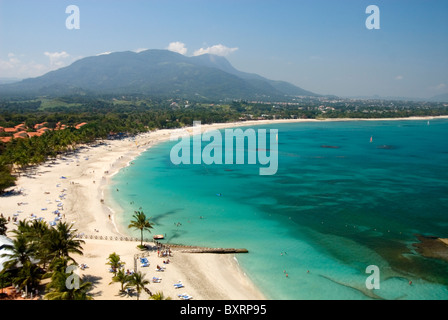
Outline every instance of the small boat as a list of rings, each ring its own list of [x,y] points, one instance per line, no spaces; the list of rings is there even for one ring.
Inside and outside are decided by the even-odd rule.
[[[162,235],[154,235],[153,238],[155,240],[160,240],[164,239],[164,236]]]

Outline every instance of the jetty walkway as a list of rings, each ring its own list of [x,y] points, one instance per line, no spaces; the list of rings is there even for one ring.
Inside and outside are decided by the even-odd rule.
[[[158,240],[144,238],[143,241],[146,248],[150,251],[165,250],[169,249],[169,250],[187,253],[201,253],[224,254],[247,253],[250,252],[244,248],[215,248],[196,246],[184,245],[167,243],[163,243]],[[74,238],[83,239],[117,241],[124,241],[139,242],[142,240],[140,238],[124,236],[110,236],[96,235],[76,234]]]

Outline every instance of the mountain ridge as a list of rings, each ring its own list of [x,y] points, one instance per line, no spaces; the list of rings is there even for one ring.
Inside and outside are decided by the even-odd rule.
[[[24,94],[57,96],[71,94],[141,94],[151,96],[180,97],[182,98],[225,99],[274,98],[288,96],[319,96],[287,82],[270,80],[256,74],[246,73],[238,70],[224,57],[208,54],[198,56],[188,57],[168,50],[150,49],[138,53],[130,51],[125,51],[83,58],[74,62],[70,65],[47,73],[38,77],[25,79],[15,83],[0,85],[0,94],[5,95]]]

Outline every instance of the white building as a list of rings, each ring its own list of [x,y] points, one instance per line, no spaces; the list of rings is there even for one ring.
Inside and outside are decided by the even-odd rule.
[[[0,236],[0,272],[3,271],[3,267],[4,263],[11,259],[7,256],[3,257],[2,255],[7,253],[11,253],[11,250],[7,249],[6,246],[11,245],[13,245],[13,241],[5,236],[1,235]]]

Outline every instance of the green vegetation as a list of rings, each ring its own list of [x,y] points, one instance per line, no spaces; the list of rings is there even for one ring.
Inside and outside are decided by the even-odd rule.
[[[149,298],[153,300],[171,300],[171,298],[164,296],[163,292],[158,292],[154,294],[148,289],[145,287],[151,282],[145,279],[146,274],[141,272],[129,273],[125,272],[123,268],[124,264],[121,260],[120,256],[114,252],[109,255],[107,264],[110,265],[114,273],[112,280],[109,284],[118,283],[121,285],[120,289],[119,294],[123,295],[130,294],[135,289],[137,293],[137,301],[139,298],[142,290],[148,293],[150,297]]]
[[[43,299],[54,300],[88,300],[93,299],[87,294],[91,287],[91,283],[79,279],[78,285],[68,286],[66,285],[76,278],[73,272],[77,264],[71,255],[76,254],[82,255],[82,245],[85,241],[75,239],[74,235],[77,231],[72,229],[72,225],[62,222],[51,228],[43,221],[31,221],[21,220],[18,225],[17,230],[13,230],[14,236],[12,245],[7,245],[8,252],[2,255],[8,258],[0,275],[4,286],[7,282],[17,286],[21,289],[30,292],[38,290],[41,280],[50,278],[50,282],[46,286],[46,293]],[[71,268],[71,272],[67,272]]]
[[[115,253],[110,254],[108,258],[108,262],[106,264],[110,265],[110,266],[113,271],[114,275],[117,275],[117,273],[120,267],[124,266],[124,262],[122,262],[120,256],[114,252]]]
[[[283,97],[287,94],[302,95],[316,95],[311,92],[282,81],[273,81],[254,74],[248,74],[237,70],[223,57],[207,54],[199,56],[189,57],[167,50],[147,50],[139,53],[131,52],[117,52],[106,55],[93,56],[80,59],[69,66],[53,71],[41,76],[10,84],[0,85],[0,93],[14,97],[26,95],[32,96],[37,94],[42,95],[59,97],[70,94],[90,95],[97,94],[115,94],[119,95],[140,94],[168,98],[173,96],[187,98],[194,97],[203,101],[215,101],[219,99]],[[44,100],[43,106],[58,106],[73,103],[62,100],[56,101]]]
[[[150,283],[149,280],[145,279],[145,274],[141,272],[134,272],[130,277],[128,282],[126,286],[131,288],[135,288],[137,292],[137,299],[138,301],[142,290],[145,290],[147,285]]]
[[[151,300],[172,300],[171,297],[165,297],[165,296],[162,291],[161,293],[160,291],[158,292],[157,292],[150,297]]]
[[[115,273],[110,284],[117,282],[121,284],[120,294],[121,293],[125,293],[125,286],[130,280],[130,275],[126,274],[124,270],[124,269],[121,268],[114,272]]]
[[[147,220],[145,213],[141,211],[135,211],[135,213],[133,216],[134,220],[131,220],[131,222],[128,227],[128,228],[132,228],[140,230],[141,234],[141,239],[140,248],[144,248],[143,243],[143,231],[147,231],[150,232],[150,229],[154,228],[153,227],[153,223],[151,223],[148,218]]]

